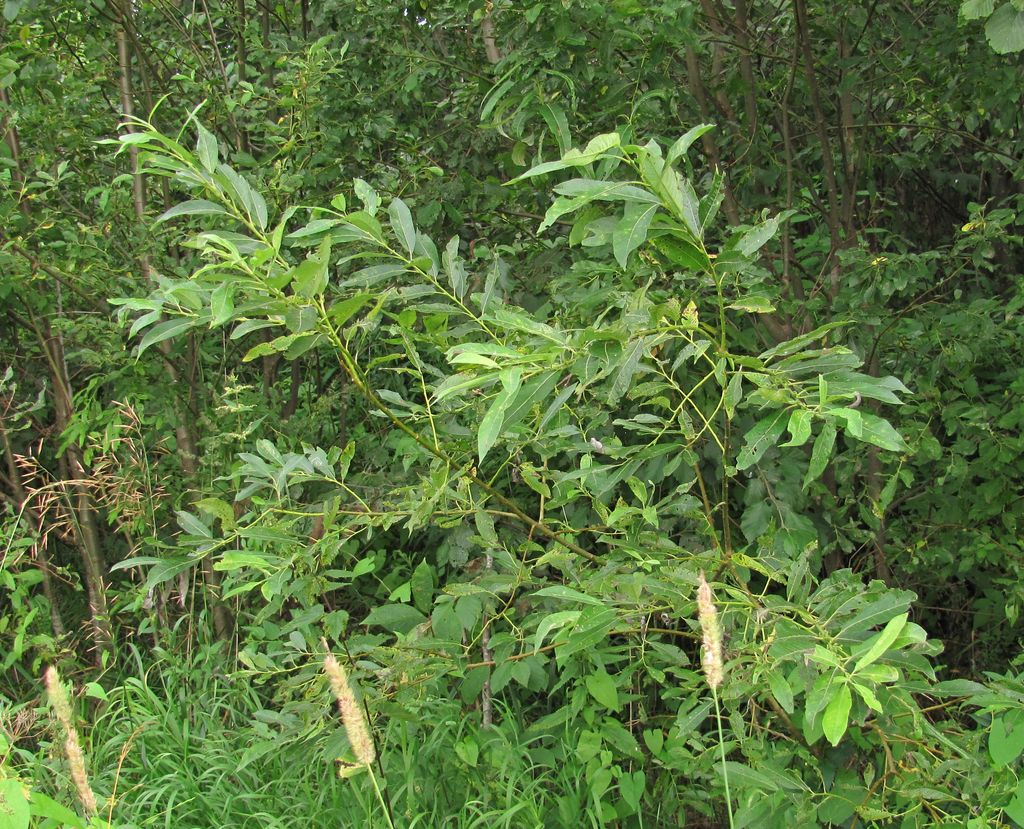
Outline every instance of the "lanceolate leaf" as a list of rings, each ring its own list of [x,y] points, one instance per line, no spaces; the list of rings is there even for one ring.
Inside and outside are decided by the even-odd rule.
[[[196,199],[183,202],[173,206],[158,216],[154,221],[161,222],[182,216],[213,215],[229,215],[227,210],[223,206],[204,199]]]
[[[218,162],[218,147],[216,137],[201,125],[197,124],[197,144],[196,153],[205,170],[210,173],[216,170]]]
[[[501,377],[504,388],[494,399],[480,423],[477,436],[478,460],[482,463],[488,452],[493,446],[502,430],[506,411],[517,393],[521,383],[521,371],[517,369],[511,369],[502,373]]]
[[[409,207],[399,198],[394,198],[391,203],[388,210],[391,221],[392,228],[408,255],[412,256],[416,243],[416,232]]]
[[[853,673],[857,673],[880,658],[895,641],[907,623],[909,615],[905,613],[889,620],[885,628],[865,643],[868,649],[855,665]]]
[[[737,248],[744,256],[751,256],[755,253],[774,236],[778,229],[780,217],[775,216],[746,232],[737,244]]]
[[[887,420],[867,412],[861,412],[861,429],[859,434],[853,436],[860,440],[890,451],[900,452],[908,449],[907,445],[900,434],[896,430]]]
[[[839,682],[822,715],[822,728],[825,736],[833,746],[837,745],[848,727],[848,719],[852,704],[852,697],[850,689],[846,682]]]
[[[612,238],[613,252],[620,266],[625,268],[629,254],[643,244],[646,239],[649,226],[658,208],[658,205],[648,204],[628,203],[625,208],[624,215],[617,226]]]
[[[801,446],[807,441],[811,433],[811,416],[809,411],[805,409],[797,409],[792,412],[787,427],[792,438],[781,446]]]
[[[736,463],[737,469],[742,470],[747,468],[758,462],[768,449],[776,443],[784,431],[788,419],[786,410],[779,410],[758,421],[745,435],[745,444],[738,454]]]
[[[714,124],[700,124],[690,129],[671,146],[666,154],[666,164],[674,164],[676,160],[684,156],[695,141],[714,128]]]
[[[196,320],[189,317],[181,317],[160,323],[152,327],[143,337],[138,346],[138,353],[140,354],[153,345],[175,337],[187,331],[196,325]]]
[[[823,425],[822,429],[814,443],[810,462],[803,483],[803,488],[805,488],[822,474],[830,459],[835,441],[837,431],[834,421],[826,420]]]

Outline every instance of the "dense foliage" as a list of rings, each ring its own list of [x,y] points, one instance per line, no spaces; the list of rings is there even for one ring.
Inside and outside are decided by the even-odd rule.
[[[808,826],[1024,826],[1024,684],[1019,677],[1024,463],[1021,106],[1024,5],[1018,2],[748,3],[744,0],[370,3],[7,2],[4,8],[0,267],[0,826]]]

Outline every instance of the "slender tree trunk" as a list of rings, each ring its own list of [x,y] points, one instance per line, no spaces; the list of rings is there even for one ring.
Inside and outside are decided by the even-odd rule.
[[[66,479],[71,481],[67,494],[70,510],[76,525],[76,535],[81,556],[97,664],[102,665],[103,653],[113,653],[113,636],[104,580],[106,569],[94,503],[88,484],[90,476],[84,465],[80,448],[73,443],[66,450]],[[73,413],[73,393],[66,365],[63,343],[60,337],[54,335],[45,321],[33,320],[38,338],[45,352],[54,389],[55,427],[62,434],[69,426]]]
[[[698,105],[702,120],[709,122],[713,120],[711,111],[700,72],[700,67],[696,51],[688,45],[685,49],[685,61],[687,69],[687,79],[691,94]],[[706,132],[701,139],[703,148],[713,169],[720,169],[720,156],[717,145],[711,132]],[[736,225],[740,223],[738,207],[735,197],[727,182],[725,186],[724,211],[731,224]]]
[[[5,140],[12,158],[11,177],[12,182],[21,191],[24,183],[24,176],[21,168],[20,153],[20,144],[16,128],[11,123],[7,112],[11,109],[6,88],[0,86],[0,102],[5,110],[2,121]],[[18,204],[19,210],[24,217],[28,218],[30,214],[30,208],[27,200],[23,197],[23,193],[19,191]]]
[[[833,255],[840,249],[842,242],[840,208],[832,148],[828,135],[828,126],[821,100],[821,95],[816,73],[814,58],[809,36],[806,4],[804,0],[792,0],[796,21],[796,33],[802,54],[804,71],[815,119],[815,127],[819,140],[822,156],[822,170],[825,180],[828,203],[828,211],[826,217],[830,234]],[[838,271],[834,269],[830,294],[833,299],[838,291]]]
[[[503,56],[501,49],[497,46],[495,29],[493,19],[493,4],[492,0],[486,0],[484,15],[481,22],[481,34],[488,62],[493,65],[498,63],[502,60]]]
[[[195,481],[198,471],[198,449],[188,413],[188,407],[180,402],[177,406],[175,432],[179,460],[183,474],[189,481]],[[131,78],[131,55],[124,23],[124,16],[130,14],[130,8],[120,8],[122,23],[116,34],[120,70],[119,87],[124,123],[130,124],[133,113],[133,100]],[[219,573],[213,569],[211,560],[207,557],[202,560],[202,572],[213,614],[215,632],[218,638],[229,638],[232,628],[231,615],[220,600],[220,582]],[[145,187],[143,177],[138,167],[138,154],[135,146],[129,146],[129,157],[132,168],[134,213],[141,226],[145,221]],[[181,376],[171,358],[171,345],[167,340],[158,344],[165,358],[163,362],[171,387],[178,390],[181,386]],[[140,272],[146,280],[152,280],[152,270],[148,254],[142,253],[139,257]]]
[[[77,536],[91,617],[92,636],[96,650],[97,664],[102,664],[102,654],[113,652],[113,638],[104,583],[105,567],[93,501],[86,482],[87,476],[78,447],[72,444],[61,460],[65,480],[74,481],[68,494],[70,508],[77,526]],[[30,307],[25,305],[38,341],[46,356],[54,389],[56,427],[61,434],[66,430],[73,412],[73,396],[61,337],[53,335],[45,321],[41,324],[34,318]],[[55,633],[62,633],[63,625],[52,584],[48,558],[40,543],[36,551],[43,573],[43,588],[51,607],[51,616]],[[16,128],[4,117],[5,137],[14,162],[12,180],[24,182],[24,174],[20,167],[20,148]],[[16,496],[22,506],[26,505],[26,494],[13,458],[13,452],[5,429],[3,443]],[[27,219],[32,211],[27,201],[20,199],[18,208]],[[60,282],[55,280],[55,294],[58,300],[58,315],[62,314]],[[4,89],[2,100],[5,107],[10,105]]]

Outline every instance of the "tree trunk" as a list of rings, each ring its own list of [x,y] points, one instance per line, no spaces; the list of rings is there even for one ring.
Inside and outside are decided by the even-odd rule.
[[[179,460],[183,474],[189,481],[195,481],[198,470],[198,449],[187,407],[180,399],[177,405],[175,432]],[[123,17],[131,13],[129,8],[121,8],[122,24],[116,32],[120,73],[119,84],[123,123],[130,125],[133,113],[131,74],[131,55]],[[208,557],[202,560],[202,571],[208,597],[212,607],[215,633],[218,638],[225,639],[230,636],[233,624],[230,613],[220,600],[220,584],[219,573],[212,568]],[[145,222],[145,187],[143,177],[138,167],[138,150],[133,144],[129,149],[129,158],[132,169],[134,213],[141,225]],[[171,346],[168,340],[158,344],[164,356],[163,364],[172,388],[181,389],[181,376],[171,360]],[[152,270],[148,255],[143,252],[138,258],[141,275],[148,280],[152,280]]]

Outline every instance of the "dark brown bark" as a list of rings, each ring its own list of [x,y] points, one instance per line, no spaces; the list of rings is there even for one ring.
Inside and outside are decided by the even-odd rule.
[[[66,490],[69,510],[75,522],[75,533],[81,557],[87,598],[90,610],[90,623],[97,664],[102,665],[103,653],[113,653],[113,636],[108,607],[105,581],[106,565],[101,543],[95,506],[89,487],[91,478],[84,465],[80,448],[73,443],[66,450],[65,480],[70,482]],[[33,324],[47,359],[54,391],[55,426],[60,434],[67,429],[73,415],[73,392],[67,370],[62,338],[52,332],[46,322],[33,319]]]
[[[802,54],[804,72],[815,120],[814,126],[819,139],[822,157],[822,169],[825,181],[828,204],[826,219],[829,229],[833,254],[840,249],[842,242],[840,209],[832,146],[828,136],[828,123],[824,112],[808,28],[807,10],[804,0],[793,0],[793,4],[796,21],[796,34]],[[838,272],[834,272],[830,294],[833,299],[838,289]]]
[[[697,102],[702,120],[709,122],[714,121],[701,76],[699,63],[695,50],[688,45],[685,49],[685,59],[687,70],[687,80],[692,96]],[[711,132],[706,132],[701,139],[703,148],[710,164],[715,170],[720,168],[720,153]],[[725,184],[724,211],[731,224],[736,225],[740,224],[738,206],[730,187]]]

